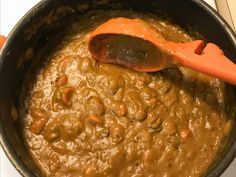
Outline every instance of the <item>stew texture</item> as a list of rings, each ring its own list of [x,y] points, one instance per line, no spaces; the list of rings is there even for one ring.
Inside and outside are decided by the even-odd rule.
[[[62,177],[188,177],[197,177],[203,174],[214,160],[229,132],[232,122],[228,119],[225,109],[225,85],[217,79],[185,68],[174,68],[155,73],[140,73],[118,66],[100,63],[91,58],[87,48],[88,35],[95,27],[111,18],[121,16],[142,19],[151,25],[168,40],[181,42],[190,41],[194,39],[181,28],[151,14],[143,15],[128,11],[107,11],[103,12],[93,12],[85,16],[72,25],[67,35],[61,41],[54,52],[48,56],[40,70],[31,69],[25,82],[23,94],[24,101],[23,108],[26,112],[24,124],[24,138],[35,161],[45,176]]]

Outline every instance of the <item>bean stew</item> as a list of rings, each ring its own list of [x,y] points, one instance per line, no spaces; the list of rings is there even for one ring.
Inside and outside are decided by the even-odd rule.
[[[225,94],[225,84],[218,79],[181,67],[168,69],[160,72],[152,73],[145,73],[137,72],[111,64],[102,64],[92,58],[87,48],[88,35],[97,26],[111,18],[118,17],[140,18],[151,25],[168,40],[179,42],[186,42],[196,39],[181,28],[164,19],[151,14],[141,14],[130,11],[98,11],[87,14],[77,21],[63,38],[55,50],[46,59],[42,58],[43,66],[38,69],[34,69],[37,64],[29,71],[24,83],[22,95],[22,114],[25,118],[23,135],[35,162],[46,177],[164,177],[199,177],[206,171],[215,159],[231,128],[232,122],[226,111]]]

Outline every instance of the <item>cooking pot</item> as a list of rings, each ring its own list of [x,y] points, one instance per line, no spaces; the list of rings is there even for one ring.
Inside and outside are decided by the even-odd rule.
[[[21,134],[21,125],[23,119],[19,116],[18,111],[20,96],[20,92],[25,74],[33,60],[36,60],[41,53],[42,47],[47,43],[56,42],[56,38],[60,39],[60,36],[64,34],[77,18],[91,10],[102,9],[108,10],[117,9],[134,10],[140,12],[148,12],[161,15],[171,19],[175,23],[187,30],[196,31],[208,41],[215,43],[223,49],[227,57],[236,59],[236,37],[233,31],[225,21],[209,6],[205,2],[198,0],[179,0],[177,1],[169,0],[85,0],[43,0],[30,10],[18,23],[11,32],[1,52],[0,59],[0,141],[3,148],[8,157],[18,171],[25,177],[41,176],[42,175],[34,162],[27,149]],[[236,124],[233,119],[233,126],[230,134],[220,150],[216,159],[204,176],[211,177],[219,176],[229,166],[236,154]],[[231,90],[233,94],[228,95],[229,101],[227,109],[235,119],[236,107],[230,106],[236,99],[236,87],[231,85],[226,85],[226,92]]]

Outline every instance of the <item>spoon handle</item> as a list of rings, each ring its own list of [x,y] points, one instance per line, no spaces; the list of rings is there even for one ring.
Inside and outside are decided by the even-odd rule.
[[[0,35],[0,50],[2,48],[4,43],[6,39],[6,37],[2,35]]]
[[[208,43],[205,48],[203,47],[202,46],[202,50],[194,51],[189,48],[179,47],[175,52],[175,56],[182,66],[194,69],[218,78],[226,82],[236,85],[236,64],[234,64],[231,60],[226,57],[221,49],[216,45],[212,43]]]

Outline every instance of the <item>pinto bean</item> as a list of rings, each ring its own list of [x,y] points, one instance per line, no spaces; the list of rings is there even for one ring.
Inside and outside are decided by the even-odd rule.
[[[130,143],[129,142],[125,148],[126,148],[126,159],[128,163],[132,163],[138,159],[137,153],[138,149],[137,145],[133,142]]]
[[[137,78],[136,83],[136,87],[141,88],[150,83],[151,79],[146,73],[141,73],[142,75],[138,77]]]
[[[154,163],[157,159],[157,154],[158,150],[157,153],[155,150],[157,149],[148,149],[143,153],[143,157],[142,158],[145,166],[147,167]]]
[[[164,132],[168,135],[170,135],[175,134],[177,130],[176,125],[174,121],[175,120],[165,120],[162,125],[163,127]]]
[[[90,114],[95,114],[99,116],[104,114],[105,112],[105,108],[103,103],[100,98],[94,96],[92,97],[88,100],[87,107],[87,109]]]
[[[97,177],[98,175],[98,170],[96,165],[94,165],[90,164],[90,166],[89,164],[85,170],[84,175],[84,177]]]
[[[79,90],[79,93],[80,97],[86,100],[87,100],[94,96],[95,97],[99,97],[99,96],[98,92],[94,89],[90,88],[86,86],[82,86]]]
[[[87,118],[88,121],[94,125],[103,125],[104,121],[102,117],[100,116],[95,115],[97,114],[90,114]]]
[[[61,141],[53,143],[51,147],[52,147],[53,150],[60,154],[64,155],[67,151],[67,144],[65,142]]]
[[[143,100],[146,104],[148,106],[152,108],[154,108],[156,105],[158,100],[157,99],[157,95],[156,91],[155,91],[152,89],[148,87],[144,87],[140,90],[141,96]]]
[[[152,89],[148,87],[143,87],[140,91],[142,98],[145,100],[158,96],[157,95],[156,91],[155,91]]]
[[[123,87],[119,89],[114,96],[114,98],[117,100],[121,100],[119,101],[123,100],[123,99],[125,92],[125,87],[124,89]]]
[[[44,94],[43,90],[39,90],[35,92],[34,91],[33,96],[35,98],[42,99],[44,95]]]
[[[99,133],[100,134],[100,138],[108,138],[110,134],[109,129],[110,128],[104,127],[103,127]]]
[[[121,117],[126,115],[128,110],[126,104],[123,102],[115,100],[116,101],[112,101],[111,106],[110,106],[113,112],[114,112],[118,115],[117,116]]]
[[[75,90],[73,87],[66,87],[64,88],[63,89],[61,93],[60,91],[61,100],[64,105],[69,106],[71,105],[70,101]]]
[[[42,131],[48,121],[47,119],[37,119],[33,120],[33,121],[31,125],[29,130],[33,133],[37,135],[39,135]]]
[[[58,104],[65,107],[65,106],[67,107],[71,106],[72,102],[71,101],[73,95],[75,91],[74,87],[69,86],[65,86],[65,87],[60,88],[55,91],[52,98],[52,107],[55,112],[57,110],[56,105],[57,104]]]
[[[125,163],[126,159],[126,154],[124,150],[122,149],[117,149],[119,148],[115,149],[113,153],[111,155],[109,159],[109,163],[112,169],[115,169],[113,168],[118,169],[115,171],[120,171]]]
[[[29,130],[33,133],[39,135],[41,133],[48,121],[50,116],[50,115],[51,114],[46,111],[40,108],[32,108],[30,112],[31,117],[32,115],[33,121],[31,125]]]
[[[43,119],[41,118],[45,119],[49,119],[50,115],[50,113],[49,113],[43,109],[39,108],[32,108],[30,111],[30,115],[31,115],[33,119]]]
[[[113,74],[111,75],[110,75],[108,79],[108,83],[107,88],[109,89],[107,89],[112,95],[116,94],[119,89],[123,87],[124,87],[125,83],[125,80],[123,79],[124,78],[118,75]]]
[[[60,126],[61,122],[60,117],[59,119],[58,117],[53,120],[54,121],[49,122],[43,131],[44,139],[49,142],[51,142],[55,141],[59,139],[61,135],[60,130]]]
[[[56,80],[55,83],[56,87],[60,87],[66,85],[68,81],[68,76],[65,74],[60,75]]]
[[[95,61],[94,60],[89,58],[90,57],[84,57],[86,58],[81,58],[81,61],[78,66],[79,70],[83,73],[87,73],[92,70],[95,64]]]
[[[124,140],[125,136],[125,130],[123,126],[119,124],[116,124],[112,126],[110,130],[112,141],[113,143],[118,144],[122,142]]]
[[[52,71],[50,67],[48,66],[47,66],[43,69],[42,74],[42,75],[44,79],[52,75]]]
[[[162,127],[161,128],[162,120],[159,115],[155,112],[150,112],[149,114],[148,112],[147,119],[147,123],[148,127],[154,130],[155,131],[161,131]]]
[[[179,130],[179,134],[182,139],[186,139],[188,136],[189,138],[189,136],[191,132],[188,128],[183,128]]]
[[[145,106],[142,101],[140,96],[138,92],[130,92],[125,96],[125,100],[128,108],[128,117],[132,119],[136,119],[140,121],[144,120],[145,119],[147,114]]]
[[[172,83],[170,82],[172,81],[167,80],[163,78],[163,79],[158,81],[156,84],[157,84],[156,86],[157,92],[161,95],[168,94],[171,90],[173,87]]]
[[[76,116],[74,115],[66,114],[62,116],[61,119],[60,129],[61,135],[62,140],[67,141],[72,141],[80,134],[81,134],[84,128],[84,125],[82,120],[81,117]]]
[[[32,106],[35,107],[41,107],[43,104],[44,92],[42,90],[38,90],[34,92],[33,92],[31,96],[32,103],[31,101],[30,106],[31,108]]]
[[[66,68],[72,63],[73,59],[71,56],[64,56],[60,61],[58,65],[57,71],[58,70],[60,72],[65,72]]]

